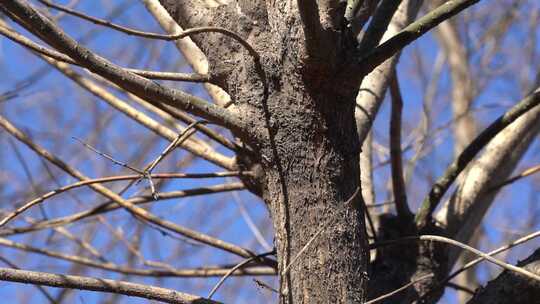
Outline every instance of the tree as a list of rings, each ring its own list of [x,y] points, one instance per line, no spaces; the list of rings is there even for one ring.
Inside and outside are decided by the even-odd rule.
[[[12,139],[7,140],[23,167],[31,187],[9,188],[4,196],[27,204],[7,204],[0,234],[9,236],[50,231],[78,244],[73,255],[0,238],[1,245],[70,262],[72,275],[96,268],[128,276],[163,277],[253,275],[276,275],[278,287],[257,280],[265,291],[274,289],[281,303],[362,303],[368,300],[387,303],[438,302],[463,249],[506,269],[498,279],[476,293],[471,303],[493,303],[490,294],[518,299],[505,285],[516,281],[523,304],[538,296],[540,275],[535,265],[538,253],[514,267],[464,244],[478,245],[482,235],[473,239],[498,192],[509,183],[538,171],[536,167],[508,180],[539,131],[540,101],[537,77],[537,41],[527,41],[524,50],[501,49],[507,36],[523,33],[535,38],[538,8],[533,1],[499,1],[509,9],[499,11],[493,3],[474,6],[479,0],[431,1],[423,6],[419,0],[391,1],[305,1],[143,0],[146,9],[168,34],[157,34],[128,28],[43,0],[39,5],[20,0],[2,1],[0,8],[10,21],[0,23],[1,34],[30,50],[84,90],[111,106],[105,109],[95,106],[94,122],[77,107],[72,126],[85,126],[82,131],[70,131],[72,136],[81,132],[85,139],[76,144],[62,133],[61,141],[46,148],[26,130],[17,127],[3,114],[0,123],[5,132],[38,154],[43,163],[27,164]],[[172,219],[140,204],[187,196],[239,190],[246,189],[264,202],[272,222],[275,246],[262,253],[233,243],[239,238],[226,241],[213,236],[228,225],[224,222],[212,227],[209,217],[221,218],[216,210],[197,219],[197,230],[187,227],[191,216]],[[148,285],[22,270],[6,259],[10,268],[0,269],[1,280],[129,295],[177,303],[214,302],[206,298]],[[195,73],[158,72],[119,66],[100,49],[92,50],[87,46],[88,36],[75,39],[70,27],[62,26],[65,13],[121,33],[148,39],[133,48],[115,44],[117,60],[128,66],[138,65],[148,48],[150,66],[175,70],[170,44],[175,44]],[[526,67],[515,84],[514,100],[497,119],[480,123],[473,110],[490,83],[516,73],[516,67],[495,67],[497,55],[526,53]],[[431,30],[440,48],[431,74],[421,67],[432,51],[425,49],[407,56],[418,61],[414,74],[424,85],[423,105],[410,106],[412,95],[413,81],[396,69],[401,51]],[[390,201],[393,208],[376,206],[374,196],[385,191],[374,184],[372,156],[376,135],[375,117],[389,122]],[[158,257],[171,249],[160,234],[197,261],[203,261],[200,244],[243,258],[238,265],[177,270],[173,254],[158,262],[146,259],[146,253]],[[55,209],[53,219],[24,218],[27,212],[49,204],[50,198],[74,188],[86,188],[100,198],[83,192],[81,206],[92,200],[108,200],[88,209]],[[432,167],[429,174],[441,177],[424,179],[418,187],[410,183],[420,181],[417,162],[434,157],[430,151],[438,149],[437,132],[452,132],[453,153],[446,153],[444,167]],[[78,171],[62,147],[69,147],[86,160],[95,156],[134,172],[130,175],[89,179],[81,170],[98,177],[114,171],[86,164]],[[113,140],[117,153],[102,152],[110,149],[100,136],[117,111],[154,134],[141,135],[140,130],[113,125],[120,138]],[[175,187],[173,178],[235,177],[241,181],[182,191],[164,191]],[[192,162],[196,156],[228,171],[200,174],[177,173]],[[128,250],[124,267],[93,246],[105,240],[111,249],[121,242]],[[44,67],[10,89],[3,99],[15,98],[50,71]],[[130,238],[114,228],[112,211],[122,208],[135,229]],[[203,83],[211,100],[191,93],[169,80]],[[67,186],[60,182],[48,193],[43,193],[60,172],[50,170],[51,165],[78,181]],[[54,122],[71,111],[58,105],[38,119]],[[442,102],[451,102],[450,124],[436,122]],[[388,89],[392,112],[384,120],[379,112]],[[173,156],[178,147],[189,152],[179,169]],[[230,257],[212,251],[207,264],[228,261]],[[408,149],[400,143],[404,128],[413,132]],[[452,85],[439,93],[439,77],[449,77]],[[149,185],[145,193],[132,193],[136,181]],[[141,236],[154,233],[152,247],[142,245]],[[78,232],[87,235],[81,238],[64,227],[79,222]],[[23,29],[49,46],[36,43],[19,33]],[[107,237],[91,239],[104,226],[111,230]],[[414,112],[423,111],[420,126],[414,131]],[[52,297],[47,290],[39,289],[52,301],[61,302],[66,293]],[[121,150],[134,153],[129,162],[120,161]],[[166,147],[157,147],[155,134],[171,143]],[[157,165],[175,173],[154,174]],[[114,181],[130,181],[120,187],[103,184]],[[117,41],[110,36],[96,48]],[[409,123],[401,123],[404,104]],[[527,12],[529,20],[517,18],[519,12]],[[32,177],[37,167],[46,177]],[[535,232],[517,243],[536,238]],[[160,211],[173,214],[173,206]],[[525,30],[511,27],[526,24]]]

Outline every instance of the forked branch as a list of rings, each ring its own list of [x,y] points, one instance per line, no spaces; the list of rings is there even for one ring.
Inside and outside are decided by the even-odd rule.
[[[497,134],[521,116],[540,104],[540,90],[537,90],[525,98],[492,123],[492,124],[476,137],[452,163],[447,169],[445,173],[437,180],[424,200],[416,216],[416,223],[419,228],[425,227],[431,219],[433,212],[448,189],[458,176],[472,160]]]
[[[439,24],[481,0],[450,0],[435,9],[409,25],[397,34],[382,44],[377,47],[367,54],[360,54],[361,57],[359,61],[351,67],[351,70],[347,69],[344,72],[345,75],[355,75],[351,73],[356,73],[362,75],[367,75],[378,66],[401,50],[406,46],[414,41]]]

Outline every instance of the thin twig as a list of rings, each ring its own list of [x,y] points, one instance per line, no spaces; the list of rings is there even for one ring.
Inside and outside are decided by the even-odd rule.
[[[396,245],[400,243],[406,242],[417,241],[432,241],[444,243],[459,247],[463,249],[471,252],[480,257],[509,271],[512,271],[522,275],[530,279],[540,282],[540,276],[534,273],[520,267],[509,264],[494,258],[487,254],[483,252],[465,244],[445,237],[434,235],[421,235],[419,236],[415,236],[405,237],[398,239],[394,240],[384,241],[377,243],[370,244],[370,249],[371,249],[383,246],[387,246]]]
[[[240,196],[237,192],[231,192],[232,196],[234,200],[238,206],[239,210],[247,225],[250,230],[253,234],[255,238],[260,245],[267,250],[269,250],[272,248],[265,239],[261,232],[256,225],[249,214]],[[226,180],[231,180],[230,178]]]
[[[474,295],[475,293],[475,291],[471,289],[464,286],[459,285],[451,282],[449,282],[445,285],[452,288],[458,291],[461,291],[469,294],[470,295]]]
[[[153,170],[159,163],[161,161],[173,150],[180,145],[191,136],[194,132],[189,132],[199,124],[203,124],[208,123],[205,121],[195,121],[188,126],[179,134],[175,140],[171,142],[161,154],[145,168],[143,174],[151,174]]]
[[[105,158],[118,165],[126,168],[136,173],[142,174],[143,176],[144,172],[134,167],[133,167],[126,163],[116,160],[115,158],[108,154],[101,151],[100,151],[89,144],[78,138],[74,136],[72,136],[72,138],[84,145],[87,148]]]
[[[29,39],[12,29],[0,26],[0,33],[9,39],[35,52],[59,61],[70,64],[81,66],[78,62],[74,60],[70,57],[64,54],[41,45]],[[195,82],[211,82],[211,77],[208,75],[194,73],[162,72],[125,68],[125,70],[149,79],[160,80]]]
[[[92,208],[73,214],[59,218],[38,222],[28,227],[6,228],[0,230],[0,236],[5,236],[17,234],[22,234],[44,229],[57,227],[67,225],[78,221],[82,219],[91,217],[122,208],[110,200],[109,201]],[[159,198],[163,200],[169,199],[180,198],[189,196],[202,195],[229,191],[242,190],[246,187],[241,183],[234,183],[218,185],[207,187],[161,193]],[[133,204],[138,205],[155,201],[152,196],[141,196],[128,199],[129,202]],[[137,174],[136,179],[140,178]]]
[[[492,256],[508,250],[518,245],[526,242],[535,238],[540,237],[540,230],[530,234],[516,240],[510,243],[487,253],[487,255]],[[441,284],[447,284],[451,280],[464,271],[472,267],[485,260],[482,256],[478,258],[473,260],[467,263],[457,270],[455,271],[442,281]]]
[[[378,203],[367,205],[365,206],[368,208],[376,208],[380,207],[394,204],[394,201],[392,200],[387,200],[389,201],[385,201]]]
[[[419,282],[430,278],[434,276],[433,274],[428,274],[412,281],[400,287],[395,290],[371,300],[370,300],[364,303],[367,304],[373,304],[395,295],[402,291]]]
[[[313,236],[304,246],[296,255],[287,266],[286,266],[281,275],[283,277],[287,274],[291,267],[296,261],[316,238],[325,230],[326,226],[324,226],[318,230]]]
[[[220,286],[224,283],[226,279],[232,275],[235,271],[241,268],[251,262],[259,258],[264,257],[269,255],[273,255],[276,253],[275,250],[261,254],[260,255],[249,258],[239,263],[228,271],[216,284],[212,289],[206,298],[211,299],[214,294],[216,293]]]
[[[536,165],[536,166],[531,167],[512,177],[504,181],[489,188],[487,191],[490,192],[494,191],[513,183],[523,178],[540,172],[540,165]]]
[[[159,198],[157,193],[152,179],[151,174],[153,170],[168,154],[185,141],[192,135],[197,131],[193,129],[199,124],[203,124],[207,121],[196,121],[192,123],[177,136],[175,140],[173,140],[159,156],[153,161],[146,166],[142,174],[141,178],[146,178],[150,184],[152,196],[157,200]]]
[[[178,269],[170,266],[165,269],[141,269],[118,265],[110,262],[100,262],[82,256],[72,255],[60,252],[50,250],[12,241],[4,238],[0,238],[0,246],[6,247],[22,251],[41,255],[52,258],[82,265],[95,268],[128,275],[155,277],[214,277],[227,275],[276,275],[276,270],[270,267],[245,267],[240,271],[238,268],[231,272],[231,267],[227,265],[220,267],[209,267],[189,269]],[[134,255],[139,256],[140,252],[134,252],[132,246],[127,246]],[[156,263],[147,263],[155,267]],[[254,256],[254,261],[258,258]],[[126,239],[118,238],[124,241]]]
[[[279,291],[265,283],[259,280],[255,279],[252,280],[260,287],[272,291],[274,293],[279,294]]]
[[[106,177],[81,181],[53,190],[44,194],[39,197],[27,202],[15,210],[0,221],[0,227],[5,225],[14,218],[30,208],[52,197],[67,191],[92,184],[104,183],[117,181],[134,180],[140,179],[140,175],[122,175],[120,176]],[[165,179],[188,178],[197,178],[218,177],[237,176],[241,173],[238,171],[234,172],[223,172],[211,173],[191,174],[175,173],[153,174],[150,176],[154,179]]]
[[[72,9],[43,0],[38,0],[42,3],[48,6],[93,23],[99,25],[105,26],[129,35],[137,36],[145,38],[172,41],[176,40],[199,33],[212,32],[220,33],[230,37],[237,41],[247,49],[251,55],[258,59],[259,57],[258,53],[255,51],[251,45],[236,33],[227,29],[220,27],[199,27],[186,30],[181,33],[173,35],[152,33],[133,29],[115,24],[109,21],[90,16]]]
[[[141,174],[138,180],[129,184],[130,185],[126,186],[122,192],[125,192],[131,185],[136,184],[142,179],[145,178],[148,180],[153,197],[157,200],[158,199],[153,181],[149,173],[145,170],[141,170],[133,167],[126,163],[117,160],[111,156],[105,153],[98,150],[90,145],[75,137],[72,137],[82,143],[86,147],[96,153],[102,156],[116,164],[129,169],[135,172]],[[169,144],[172,145],[176,143],[178,139],[176,139]]]

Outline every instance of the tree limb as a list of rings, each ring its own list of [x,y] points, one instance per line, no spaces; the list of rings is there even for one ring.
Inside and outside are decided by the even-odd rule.
[[[152,277],[214,277],[227,275],[230,276],[275,276],[276,270],[270,267],[251,267],[244,264],[239,267],[228,268],[222,267],[212,267],[188,269],[179,269],[171,267],[164,269],[151,269],[133,268],[128,266],[118,265],[114,263],[97,261],[81,256],[68,254],[61,252],[54,251],[12,241],[4,238],[0,238],[0,246],[8,247],[22,251],[29,252],[94,268],[129,275]],[[255,256],[246,260],[255,261],[261,256]]]
[[[355,112],[355,116],[360,142],[364,141],[374,121],[384,97],[393,71],[399,59],[399,54],[397,54],[377,67],[373,71],[363,78],[356,100],[357,106]],[[422,1],[418,0],[407,0],[402,2],[397,11],[394,15],[390,24],[382,39],[384,41],[391,37],[401,30],[414,19],[420,7]]]
[[[345,69],[344,74],[357,74],[366,75],[375,69],[375,68],[421,36],[434,27],[481,0],[452,0],[445,3],[439,7],[412,23],[397,34],[367,54],[362,54],[358,62],[350,67],[350,69]]]
[[[377,8],[367,29],[365,34],[362,38],[361,42],[359,43],[358,50],[360,54],[364,54],[370,51],[378,45],[384,34],[387,30],[389,24],[395,12],[397,11],[398,7],[402,1],[400,0],[382,0]]]
[[[0,21],[0,33],[9,39],[29,49],[38,53],[54,59],[63,62],[79,66],[82,66],[80,64],[68,56],[54,50],[49,49],[34,42],[11,29],[4,27]],[[125,70],[146,78],[160,80],[186,81],[191,82],[211,82],[210,75],[206,75],[195,73],[160,72],[134,69],[125,69]]]
[[[472,162],[460,185],[436,215],[437,222],[445,228],[445,233],[462,242],[468,242],[470,237],[481,223],[484,216],[493,203],[501,184],[512,172],[537,135],[540,130],[538,122],[540,115],[540,107],[536,107],[510,125],[499,134],[486,146],[485,151],[478,159]],[[452,265],[457,257],[459,250],[450,249],[448,262]]]
[[[416,221],[419,228],[425,227],[431,219],[433,212],[448,189],[457,177],[480,151],[501,131],[517,119],[539,104],[540,104],[540,89],[525,98],[492,123],[492,124],[476,137],[473,141],[447,169],[443,176],[439,178],[430,191],[428,196],[424,200],[416,216]]]
[[[33,223],[30,226],[0,229],[0,236],[6,236],[18,234],[23,234],[45,229],[67,225],[78,221],[82,219],[88,218],[120,209],[121,207],[114,203],[114,201],[108,201],[86,210],[62,217],[45,220],[39,222]],[[160,193],[159,197],[159,201],[178,198],[222,192],[241,190],[245,189],[245,186],[241,183],[233,183],[227,184],[218,185],[202,188],[164,192]],[[139,205],[153,202],[157,202],[152,195],[135,196],[127,200],[130,204]],[[76,183],[79,185],[86,182]],[[92,180],[88,180],[90,183]]]
[[[4,268],[0,268],[0,280],[6,281],[48,286],[62,288],[68,288],[113,293],[159,301],[169,303],[176,303],[180,304],[189,303],[198,304],[209,303],[220,303],[215,301],[210,300],[197,296],[179,292],[169,289],[143,284],[139,284],[122,281],[118,281],[106,279],[68,275],[62,275],[42,272]]]
[[[405,221],[403,222],[412,221],[413,215],[408,206],[406,190],[404,180],[402,160],[401,137],[401,119],[403,104],[397,73],[394,71],[393,76],[390,82],[390,90],[392,103],[390,125],[390,144],[392,188],[394,195],[394,200],[398,217],[399,217]]]
[[[335,63],[339,56],[342,52],[343,46],[340,42],[344,33],[342,30],[344,23],[344,15],[343,4],[338,0],[326,0],[322,1],[302,0],[297,0],[298,9],[301,19],[301,23],[304,33],[304,44],[308,58],[306,63],[319,65],[323,62],[330,62]]]

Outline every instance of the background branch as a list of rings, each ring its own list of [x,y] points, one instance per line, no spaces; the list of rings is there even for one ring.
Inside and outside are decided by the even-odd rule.
[[[126,71],[91,52],[91,51],[84,47],[68,36],[56,25],[51,21],[43,17],[30,6],[17,0],[4,4],[0,7],[21,18],[13,21],[19,22],[20,19],[30,23],[20,25],[29,26],[29,30],[36,30],[40,37],[53,46],[77,61],[82,65],[92,71],[102,76],[123,88],[146,100],[158,100],[183,109],[193,113],[211,121],[225,126],[238,131],[241,129],[241,125],[236,117],[226,110],[209,103],[199,98],[180,91],[161,86],[151,81]]]

